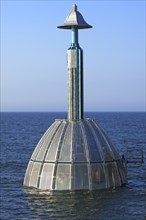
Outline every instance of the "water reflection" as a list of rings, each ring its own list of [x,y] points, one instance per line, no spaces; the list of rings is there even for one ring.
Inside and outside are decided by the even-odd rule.
[[[74,192],[44,192],[38,191],[34,189],[25,189],[28,194],[29,192],[28,202],[28,206],[33,212],[34,218],[41,219],[42,215],[44,219],[98,219],[108,219],[113,213],[113,209],[114,211],[116,207],[116,214],[119,209],[119,219],[122,219],[121,211],[126,212],[126,209],[124,199],[127,195],[126,191],[128,192],[128,188],[122,189],[124,188],[120,188],[115,190],[101,191],[92,191],[84,192],[80,191]]]
[[[137,220],[142,220],[146,219],[146,210],[144,204],[146,205],[146,168],[146,164],[128,164],[128,185],[125,187],[108,190],[92,191],[60,191],[56,192],[44,191],[40,191],[36,189],[28,188],[24,188],[27,199],[27,208],[29,211],[29,216],[31,216],[31,219],[49,219],[53,220],[58,219],[75,219],[73,220],[83,219],[110,220],[108,219],[117,220],[130,220],[128,219]]]

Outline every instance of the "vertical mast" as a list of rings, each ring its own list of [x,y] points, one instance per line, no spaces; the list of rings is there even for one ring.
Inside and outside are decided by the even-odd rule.
[[[68,76],[68,120],[79,120],[83,119],[83,104],[84,106],[83,97],[83,51],[80,47],[78,41],[78,29],[81,29],[92,28],[92,26],[88,25],[85,21],[81,14],[77,11],[77,7],[78,6],[74,5],[72,7],[72,11],[67,18],[64,24],[60,26],[58,26],[58,28],[65,29],[71,29],[72,33],[72,38],[71,45],[67,52],[67,56]]]
[[[68,119],[71,120],[79,120],[83,119],[83,52],[78,43],[78,30],[76,27],[72,27],[72,40],[71,47],[69,48],[67,52],[68,56],[68,98]]]

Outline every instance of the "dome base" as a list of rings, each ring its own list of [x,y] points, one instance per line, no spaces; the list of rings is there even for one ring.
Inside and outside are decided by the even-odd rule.
[[[84,119],[79,121],[63,120],[56,120],[41,138],[34,151],[28,165],[24,180],[24,186],[33,187],[43,190],[93,190],[111,188],[119,187],[127,183],[125,161],[120,156],[116,148],[112,143],[102,128],[92,119]]]

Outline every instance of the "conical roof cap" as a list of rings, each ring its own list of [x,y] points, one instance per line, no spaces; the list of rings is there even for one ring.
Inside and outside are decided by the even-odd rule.
[[[67,17],[63,25],[59,26],[58,27],[58,28],[65,29],[72,29],[72,27],[76,27],[77,29],[81,29],[92,28],[92,26],[87,23],[86,22],[80,12],[77,11],[77,5],[74,4],[72,7],[72,11]]]

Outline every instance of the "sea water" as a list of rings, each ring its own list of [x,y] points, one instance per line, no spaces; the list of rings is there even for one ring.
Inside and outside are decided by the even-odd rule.
[[[126,153],[126,148],[133,150],[132,158],[128,155],[130,161],[127,165],[128,185],[122,188],[98,191],[56,192],[41,192],[35,189],[27,188],[23,186],[23,182],[24,176],[28,162],[37,143],[43,134],[56,118],[66,118],[66,113],[1,113],[1,157],[0,161],[1,175],[0,219],[16,220],[23,219],[43,219],[41,220],[50,219],[64,219],[68,220],[72,219],[115,220],[146,220],[146,161],[145,157],[146,147],[146,134],[145,113],[140,112],[126,113],[114,113],[86,113],[85,116],[89,118],[94,118],[104,129],[119,150],[121,155]],[[143,155],[140,157],[136,161],[136,155]]]

